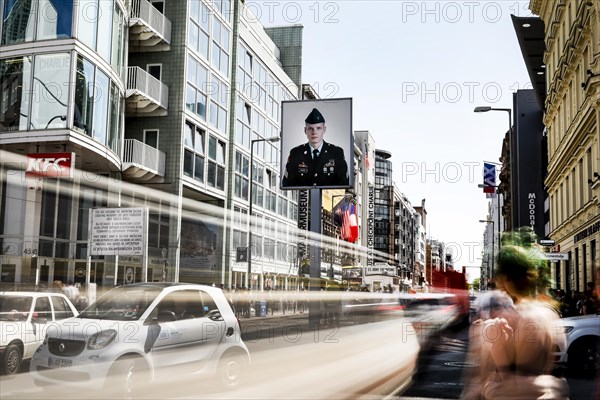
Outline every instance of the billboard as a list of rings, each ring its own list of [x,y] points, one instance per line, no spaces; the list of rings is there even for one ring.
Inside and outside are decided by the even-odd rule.
[[[353,184],[353,162],[352,99],[348,98],[335,99],[290,101],[282,101],[281,148],[281,189],[336,189],[351,188]]]

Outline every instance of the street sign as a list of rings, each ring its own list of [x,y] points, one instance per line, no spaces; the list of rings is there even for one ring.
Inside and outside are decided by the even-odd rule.
[[[248,252],[247,247],[237,247],[236,252],[236,261],[239,262],[247,262],[248,260]]]
[[[568,253],[542,253],[541,258],[541,259],[546,260],[553,261],[568,260],[569,258]]]
[[[544,239],[540,239],[539,242],[540,245],[545,246],[552,246],[556,243],[555,242],[554,240]]]

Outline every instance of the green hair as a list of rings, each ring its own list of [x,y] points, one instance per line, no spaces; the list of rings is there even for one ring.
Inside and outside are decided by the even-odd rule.
[[[542,259],[542,249],[536,242],[536,235],[530,227],[523,227],[514,232],[508,232],[503,235],[503,246],[498,255],[497,262],[497,275],[502,276],[507,280],[511,282],[517,291],[522,295],[529,296],[544,295],[550,285],[550,267],[547,260]]]

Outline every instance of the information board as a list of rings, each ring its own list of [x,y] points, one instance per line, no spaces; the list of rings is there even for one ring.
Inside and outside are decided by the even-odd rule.
[[[144,239],[147,235],[148,208],[99,208],[90,210],[90,255],[112,255],[127,256],[144,255],[145,250]]]

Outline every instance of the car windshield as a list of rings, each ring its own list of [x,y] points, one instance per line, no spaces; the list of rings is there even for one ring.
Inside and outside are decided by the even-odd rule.
[[[32,297],[28,296],[10,296],[2,295],[0,298],[0,320],[7,321],[25,321],[28,317],[31,307],[32,301]]]
[[[161,288],[119,287],[108,292],[80,313],[79,318],[89,319],[126,320],[138,320],[148,307],[161,292]]]

